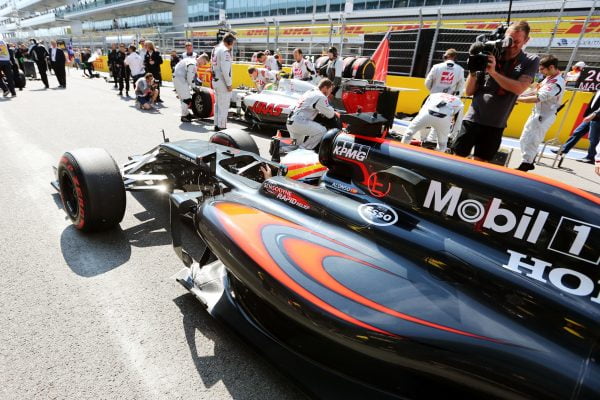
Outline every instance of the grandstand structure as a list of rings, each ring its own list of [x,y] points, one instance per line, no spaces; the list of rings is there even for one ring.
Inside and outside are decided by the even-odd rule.
[[[458,48],[460,64],[466,60],[469,46],[477,35],[493,30],[506,19],[510,2],[494,0],[0,0],[0,35],[15,43],[31,37],[62,39],[76,46],[105,49],[115,42],[131,42],[142,37],[154,40],[163,51],[173,49],[181,51],[186,41],[192,41],[198,49],[209,51],[215,43],[220,28],[235,30],[238,40],[234,53],[239,60],[249,59],[252,52],[268,49],[279,51],[286,62],[291,62],[291,53],[295,47],[302,47],[305,53],[317,58],[331,45],[337,46],[344,55],[371,55],[385,33],[391,31],[390,75],[423,76],[432,64],[440,61],[442,53],[449,47]],[[590,65],[600,65],[600,2],[596,0],[515,0],[512,4],[512,20],[527,19],[532,27],[530,50],[540,53],[551,52],[560,58],[562,69],[581,59]]]

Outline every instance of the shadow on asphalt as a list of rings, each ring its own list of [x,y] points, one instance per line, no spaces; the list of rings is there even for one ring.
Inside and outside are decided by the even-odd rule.
[[[62,254],[66,262],[75,273],[84,277],[93,277],[109,271],[127,262],[131,255],[131,246],[142,248],[168,245],[172,243],[170,231],[170,223],[168,197],[165,193],[151,192],[131,192],[132,197],[145,209],[132,215],[140,222],[126,229],[119,227],[104,232],[90,233],[83,233],[77,230],[73,225],[69,225],[62,233],[60,241]],[[182,238],[185,248],[191,256],[198,260],[202,255],[205,246],[192,229],[191,224],[183,223]],[[54,194],[53,199],[59,209],[63,208],[59,194]]]
[[[194,122],[190,123],[181,123],[179,126],[180,129],[185,131],[201,133],[205,133],[210,132],[214,129],[212,129],[212,125],[213,124],[209,125],[203,122],[197,123],[198,122]]]
[[[209,388],[220,382],[224,384],[232,398],[238,400],[242,399],[271,398],[280,398],[282,394],[277,392],[268,396],[264,395],[269,392],[268,387],[256,387],[257,379],[256,374],[265,374],[279,378],[279,385],[290,387],[291,383],[281,376],[277,376],[275,371],[264,362],[261,357],[228,329],[209,315],[199,301],[189,292],[172,300],[180,309],[183,318],[182,322],[187,343],[198,374],[204,385]],[[213,355],[201,355],[196,343],[196,337],[197,333],[214,343]],[[289,398],[306,398],[296,392],[293,396],[283,396]]]

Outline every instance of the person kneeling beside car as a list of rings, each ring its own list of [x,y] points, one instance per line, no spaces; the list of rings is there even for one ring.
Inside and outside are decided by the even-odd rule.
[[[192,119],[189,114],[189,110],[192,101],[191,90],[192,89],[197,86],[198,81],[197,76],[197,68],[208,63],[208,57],[205,53],[195,58],[184,58],[178,62],[174,69],[173,77],[174,86],[181,103],[181,122],[191,122]]]
[[[310,150],[315,149],[320,142],[323,136],[328,131],[325,126],[315,121],[315,118],[320,114],[329,119],[335,117],[335,111],[328,101],[328,98],[331,94],[333,90],[333,82],[329,79],[325,78],[321,80],[316,88],[305,93],[300,97],[292,112],[288,118],[286,126],[290,134],[291,138],[295,140],[297,145],[301,148]]]
[[[154,104],[158,96],[158,85],[155,81],[152,73],[146,73],[144,77],[138,79],[135,90],[137,102],[140,104],[140,107],[147,110],[152,108],[152,104]]]

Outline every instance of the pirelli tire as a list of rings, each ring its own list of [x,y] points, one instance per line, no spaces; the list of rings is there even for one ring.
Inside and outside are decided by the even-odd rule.
[[[322,76],[326,76],[327,65],[329,60],[329,56],[322,56],[318,58],[317,59],[314,64],[315,69],[318,75]]]
[[[211,94],[209,88],[201,87],[194,91],[192,98],[192,106],[191,108],[194,115],[197,118],[203,119],[208,118],[213,114],[213,103]]]
[[[118,167],[114,160],[106,150],[97,148],[85,148],[64,153],[59,162],[57,173],[61,199],[65,211],[77,229],[86,232],[103,231],[113,228],[121,222],[125,213],[126,197],[123,181]]]
[[[253,153],[259,155],[258,146],[250,134],[242,130],[234,128],[230,128],[217,132],[210,137],[209,141],[213,143],[222,145]]]

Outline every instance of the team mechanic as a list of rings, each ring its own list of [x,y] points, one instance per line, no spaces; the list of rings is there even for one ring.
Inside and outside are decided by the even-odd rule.
[[[437,150],[443,152],[447,149],[448,136],[461,126],[462,114],[464,106],[459,97],[449,94],[440,92],[431,94],[421,109],[416,117],[412,120],[407,129],[402,140],[403,143],[410,143],[413,135],[420,130],[429,126],[433,128],[428,138],[437,136]]]
[[[520,139],[520,145],[522,153],[522,162],[517,169],[523,171],[534,170],[534,162],[537,152],[539,146],[543,140],[547,131],[554,122],[564,94],[566,83],[558,67],[558,59],[552,55],[548,55],[543,57],[540,61],[539,71],[545,76],[544,80],[539,84],[535,93],[529,95],[526,93],[518,97],[517,101],[524,103],[536,103],[526,123]]]
[[[180,100],[181,106],[181,122],[191,122],[192,120],[189,114],[189,110],[192,100],[191,91],[197,84],[197,68],[208,63],[208,57],[206,54],[202,54],[195,58],[187,57],[178,62],[174,69],[173,76],[173,81],[176,92]]]
[[[321,80],[316,88],[305,93],[300,97],[292,112],[288,118],[286,126],[292,139],[294,139],[300,148],[312,150],[319,144],[323,136],[327,131],[326,127],[315,121],[316,116],[320,114],[329,119],[335,117],[335,112],[333,108],[329,103],[327,99],[331,94],[334,86],[331,80],[325,78]]]
[[[463,89],[465,82],[463,68],[455,62],[457,56],[457,52],[455,49],[451,48],[444,53],[444,62],[434,65],[426,77],[425,84],[430,93],[448,93],[454,95],[460,95]]]
[[[232,90],[232,64],[233,62],[232,49],[236,39],[232,33],[225,34],[221,43],[213,50],[211,59],[212,73],[212,84],[215,94],[214,130],[218,131],[226,128],[228,114]]]
[[[293,79],[308,81],[312,79],[316,72],[312,63],[308,60],[304,58],[302,49],[296,48],[293,52],[294,62],[292,65],[292,69]]]
[[[474,147],[474,159],[490,162],[500,147],[503,132],[518,95],[524,92],[532,82],[538,68],[539,60],[538,55],[525,53],[522,49],[529,39],[530,27],[526,21],[521,21],[512,25],[507,29],[506,34],[510,41],[510,45],[504,49],[502,56],[498,61],[493,55],[488,55],[488,62],[485,72],[470,71],[466,83],[465,95],[474,97],[472,103],[464,119],[460,133],[453,145],[454,154],[463,157],[468,157]]]
[[[248,68],[248,73],[251,79],[254,83],[258,93],[261,93],[269,83],[273,83],[277,82],[280,78],[278,74],[265,68],[260,68],[252,66]]]

